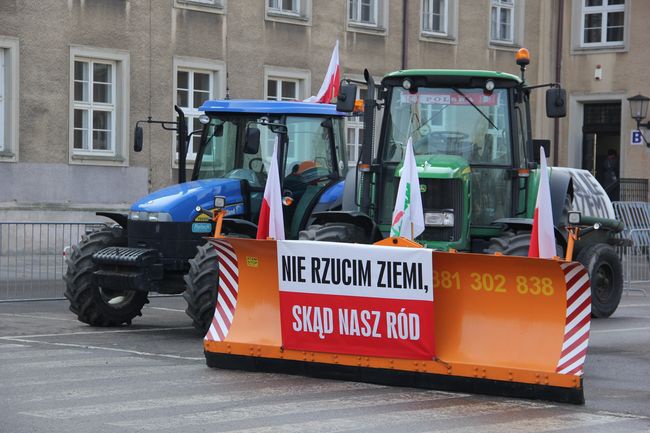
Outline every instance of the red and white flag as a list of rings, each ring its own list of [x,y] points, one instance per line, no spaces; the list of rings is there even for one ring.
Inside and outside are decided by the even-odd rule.
[[[321,103],[331,103],[333,98],[337,97],[339,91],[340,81],[339,52],[339,43],[337,39],[327,71],[324,80],[318,93],[316,96],[312,96],[304,100],[303,102]]]
[[[534,216],[534,220],[528,256],[530,257],[551,258],[557,255],[552,210],[549,179],[545,153],[543,148],[540,148],[540,176]]]
[[[263,239],[272,238],[278,240],[285,240],[281,190],[277,158],[279,136],[275,143],[262,203],[258,222],[257,239]]]

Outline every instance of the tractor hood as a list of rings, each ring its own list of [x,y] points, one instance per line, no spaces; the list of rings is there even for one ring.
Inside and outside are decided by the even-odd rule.
[[[205,209],[214,209],[214,196],[226,196],[226,207],[229,215],[243,214],[244,210],[243,198],[241,190],[241,179],[204,179],[170,186],[152,193],[135,202],[131,207],[131,212],[168,213],[174,222],[186,222],[193,221],[197,214],[195,208],[198,204]]]
[[[419,155],[415,156],[419,177],[424,178],[441,178],[445,179],[462,178],[470,174],[470,169],[467,160],[459,156],[436,154],[438,155]],[[400,164],[396,169],[395,176],[400,176],[403,164]]]

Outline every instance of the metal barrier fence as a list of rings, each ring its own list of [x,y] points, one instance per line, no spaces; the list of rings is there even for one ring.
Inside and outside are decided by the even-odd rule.
[[[84,222],[77,223],[65,222],[0,222],[0,301],[28,299],[53,299],[63,297],[64,287],[62,276],[66,269],[62,250],[67,246],[78,243],[82,236],[88,230],[92,230],[106,225],[105,224]]]
[[[617,247],[623,268],[624,286],[624,290],[639,292],[645,295],[650,287],[650,229],[632,229],[627,231],[627,238],[633,240],[633,245]]]
[[[635,201],[648,202],[648,179],[624,178],[620,178],[620,201]]]
[[[644,202],[613,202],[616,218],[624,222],[625,226],[624,230],[619,235],[620,237],[632,240],[632,245],[618,248],[619,255],[622,261],[624,278],[624,289],[632,291],[638,291],[645,294],[648,287],[650,287],[650,203]]]

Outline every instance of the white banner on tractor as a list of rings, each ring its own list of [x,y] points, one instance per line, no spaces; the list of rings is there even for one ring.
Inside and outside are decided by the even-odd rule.
[[[434,355],[434,306],[432,253],[429,249],[387,247],[321,242],[316,246],[313,242],[279,241],[277,245],[282,337],[283,346],[289,349],[417,359],[432,359]]]

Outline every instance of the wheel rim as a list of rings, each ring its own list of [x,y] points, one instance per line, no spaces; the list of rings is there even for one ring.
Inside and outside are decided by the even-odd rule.
[[[127,305],[131,302],[135,294],[133,291],[122,291],[103,288],[100,285],[99,289],[99,293],[104,303],[108,306],[114,309],[118,309],[122,308]]]
[[[598,299],[603,302],[606,302],[612,293],[611,289],[614,279],[614,274],[613,270],[610,266],[606,264],[602,264],[597,270],[596,275],[596,280],[597,282],[596,287],[592,287],[592,289]]]

